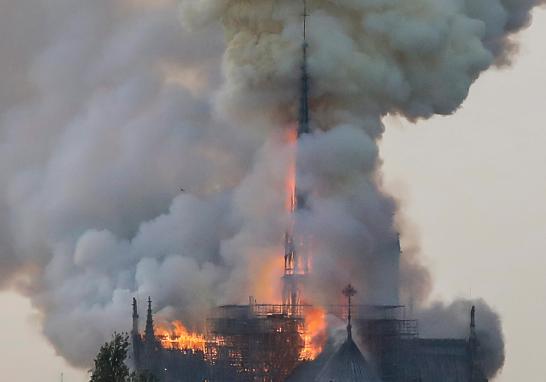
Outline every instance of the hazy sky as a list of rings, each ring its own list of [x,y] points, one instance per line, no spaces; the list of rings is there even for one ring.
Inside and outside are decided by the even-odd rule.
[[[483,297],[502,314],[507,341],[507,363],[497,382],[543,382],[546,374],[546,365],[543,360],[546,335],[543,319],[546,315],[546,259],[546,174],[546,131],[542,117],[546,85],[544,37],[546,33],[546,11],[537,11],[532,27],[520,35],[522,46],[513,68],[486,73],[472,89],[470,97],[456,115],[424,122],[410,129],[407,121],[389,120],[390,128],[382,145],[387,183],[390,189],[404,201],[404,214],[413,224],[420,239],[423,254],[435,277],[435,296],[448,300],[455,297]],[[0,321],[0,353],[2,357],[2,379],[22,381],[58,381],[63,369],[66,381],[86,381],[87,372],[70,370],[40,335],[39,320],[26,301],[11,294],[1,294],[0,301],[4,309]]]

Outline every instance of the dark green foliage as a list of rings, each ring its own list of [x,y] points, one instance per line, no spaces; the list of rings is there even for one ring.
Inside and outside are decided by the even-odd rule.
[[[95,359],[93,369],[90,370],[91,374],[90,382],[160,382],[153,374],[145,372],[137,373],[133,372],[130,374],[126,362],[129,346],[129,339],[128,334],[114,333],[111,341],[104,344],[100,349]]]
[[[129,345],[129,340],[127,334],[114,333],[112,340],[104,344],[100,349],[95,359],[93,368],[91,371],[91,377],[90,382],[125,382],[129,380],[129,370],[125,362],[127,356]]]

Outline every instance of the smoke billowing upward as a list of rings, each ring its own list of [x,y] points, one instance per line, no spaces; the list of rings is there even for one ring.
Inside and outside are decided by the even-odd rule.
[[[278,298],[275,287],[280,273],[282,235],[287,223],[283,191],[288,160],[294,148],[282,141],[282,131],[297,119],[301,32],[301,7],[298,1],[186,0],[181,1],[99,0],[91,2],[32,0],[6,3],[0,15],[0,78],[3,85],[0,89],[0,277],[4,287],[17,286],[43,313],[44,332],[60,353],[73,363],[87,366],[98,345],[114,330],[128,328],[130,296],[152,296],[163,317],[179,318],[192,325],[202,324],[202,314],[214,304],[245,301],[250,293],[262,301]],[[425,305],[431,277],[416,255],[397,257],[397,233],[405,229],[396,225],[397,202],[382,189],[378,143],[383,132],[382,117],[393,113],[412,120],[456,112],[479,74],[494,65],[507,65],[517,48],[512,35],[529,23],[531,11],[540,0],[310,0],[309,63],[313,135],[304,139],[298,152],[300,186],[310,194],[311,212],[302,218],[301,230],[313,237],[313,274],[337,287],[351,280],[370,302],[396,301],[400,266],[401,300]],[[499,319],[482,303],[488,323],[488,345],[498,350],[488,373],[493,376],[502,364],[503,348]],[[450,307],[435,306],[422,314],[424,318],[458,309],[458,303]],[[318,301],[331,299],[327,290],[312,297]]]

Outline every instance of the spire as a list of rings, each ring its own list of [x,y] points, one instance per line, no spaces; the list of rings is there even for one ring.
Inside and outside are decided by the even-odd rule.
[[[132,305],[133,309],[133,313],[132,317],[133,319],[133,328],[132,333],[133,335],[137,335],[139,330],[138,325],[139,316],[138,313],[137,301],[136,298],[133,298],[133,302]]]
[[[149,340],[155,338],[154,329],[153,319],[152,308],[152,304],[151,297],[149,297],[148,300],[147,318],[146,321],[145,336],[146,340]]]
[[[303,17],[303,35],[302,54],[303,56],[301,68],[301,79],[300,102],[298,136],[299,137],[310,132],[309,123],[309,80],[307,62],[307,50],[308,46],[307,39],[307,19],[308,15],[307,10],[307,4],[306,0],[303,0],[303,6],[304,10]]]
[[[472,306],[471,310],[470,325],[470,330],[469,341],[471,346],[475,351],[475,348],[477,344],[476,327],[476,323],[475,318],[476,310],[475,306]]]
[[[133,312],[133,318],[138,318],[137,306],[137,302],[136,298],[133,298],[133,304],[132,302]]]
[[[297,136],[299,138],[306,134],[310,134],[310,123],[309,100],[309,85],[308,62],[307,51],[308,47],[307,36],[307,21],[308,15],[307,0],[303,0],[303,32],[302,53],[300,95],[300,104]],[[306,208],[306,195],[298,190],[296,185],[296,209],[300,210]]]
[[[470,325],[470,334],[468,342],[469,346],[469,358],[470,364],[471,382],[484,382],[488,381],[483,372],[481,361],[480,352],[480,346],[476,331],[476,321],[475,317],[476,313],[476,309],[473,305],[471,310]]]
[[[302,279],[308,272],[308,262],[305,253],[302,258],[298,258],[298,252],[296,246],[297,242],[300,246],[303,239],[295,240],[293,229],[296,223],[292,222],[292,227],[285,233],[285,243],[283,287],[283,306],[287,309],[286,312],[291,315],[296,314],[297,307],[302,301],[301,294],[304,280]],[[309,120],[309,77],[307,67],[307,1],[303,0],[303,33],[300,96],[298,124],[297,135],[298,139],[304,135],[310,133]],[[306,195],[298,189],[297,178],[296,180],[292,212],[304,210],[307,206]]]
[[[342,292],[345,297],[347,297],[348,301],[348,324],[347,326],[348,340],[352,340],[352,327],[351,323],[352,319],[351,304],[351,297],[355,295],[356,295],[357,292],[351,284],[348,284],[348,286],[344,288]]]

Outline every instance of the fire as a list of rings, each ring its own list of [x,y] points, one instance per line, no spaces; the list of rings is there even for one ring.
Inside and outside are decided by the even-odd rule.
[[[305,347],[300,355],[300,359],[305,360],[314,360],[322,351],[326,341],[327,335],[326,331],[327,327],[326,318],[326,313],[324,309],[317,307],[312,307],[307,310],[305,314],[305,332],[303,336],[304,337]]]
[[[191,350],[196,351],[205,351],[205,339],[204,335],[190,332],[180,321],[175,321],[168,324],[161,324],[156,327],[155,334],[164,349],[169,349]]]
[[[286,202],[285,206],[287,211],[294,212],[296,204],[296,163],[295,152],[290,159],[288,166],[286,181]],[[297,138],[297,126],[291,126],[286,129],[286,141],[291,145],[295,145]]]

